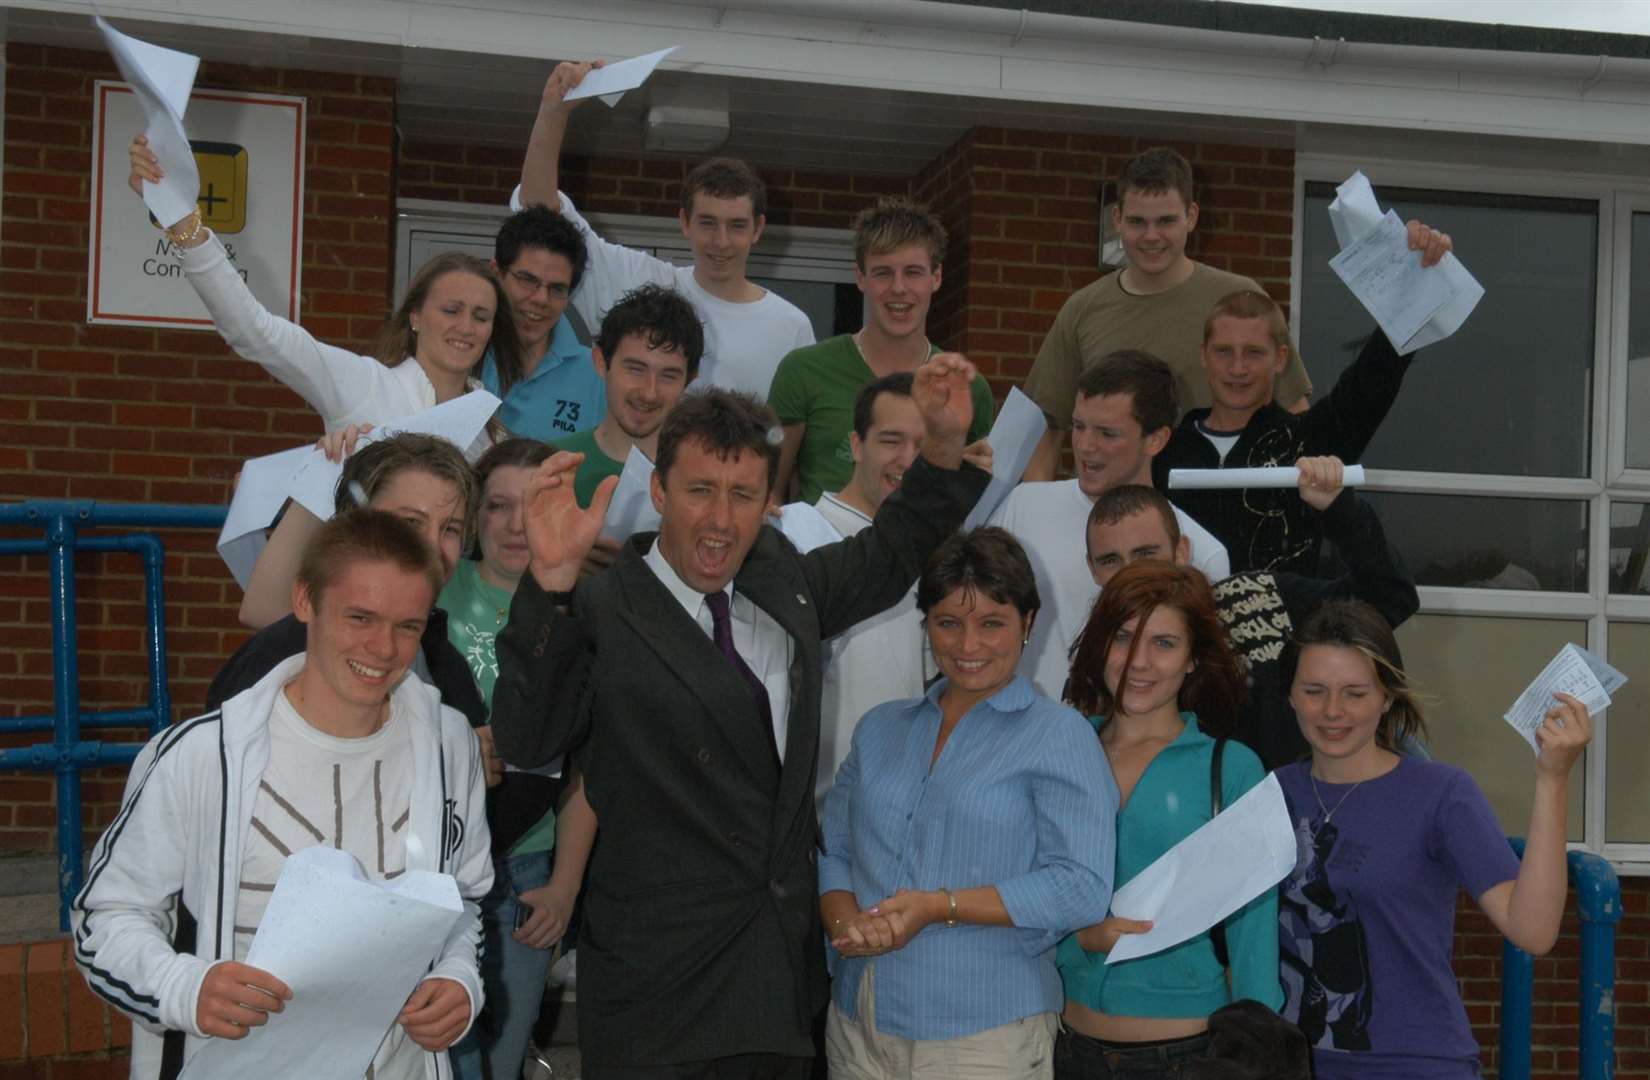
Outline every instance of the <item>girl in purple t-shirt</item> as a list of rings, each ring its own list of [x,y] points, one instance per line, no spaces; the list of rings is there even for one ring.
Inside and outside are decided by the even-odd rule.
[[[1451,967],[1455,899],[1464,887],[1505,937],[1534,955],[1548,952],[1556,938],[1567,895],[1565,840],[1566,792],[1570,771],[1592,736],[1587,710],[1575,698],[1560,694],[1537,733],[1536,790],[1522,863],[1514,856],[1486,799],[1468,774],[1451,766],[1402,756],[1395,749],[1404,738],[1424,733],[1422,712],[1408,685],[1393,632],[1377,610],[1356,600],[1327,603],[1304,622],[1283,658],[1282,677],[1313,758],[1278,770],[1297,836],[1298,864],[1281,887],[1279,936],[1286,1017],[1299,1025],[1313,1046],[1317,1080],[1454,1080],[1479,1076],[1478,1053]]]

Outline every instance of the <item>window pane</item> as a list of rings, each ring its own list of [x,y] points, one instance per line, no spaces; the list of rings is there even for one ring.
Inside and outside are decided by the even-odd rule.
[[[1650,468],[1650,212],[1632,214],[1630,244],[1629,328],[1628,337],[1628,377],[1627,465],[1636,468]]]
[[[1650,594],[1650,504],[1639,502],[1612,501],[1610,507],[1610,592],[1620,594]]]
[[[1541,476],[1587,476],[1596,296],[1597,202],[1447,193],[1388,187],[1376,190],[1381,202],[1405,219],[1418,218],[1451,234],[1460,256],[1487,291],[1471,318],[1454,337],[1423,351],[1408,373],[1398,399],[1363,458],[1369,466],[1392,469]],[[1326,211],[1335,185],[1310,182],[1306,188],[1299,343],[1317,395],[1325,395],[1356,354],[1355,344],[1375,323],[1327,265],[1338,249]]]
[[[1650,774],[1643,766],[1650,758],[1650,624],[1614,622],[1610,623],[1608,661],[1628,677],[1629,682],[1614,695],[1607,714],[1609,750],[1606,765],[1606,838],[1608,842],[1650,843]]]
[[[1408,672],[1425,699],[1430,748],[1436,758],[1467,770],[1489,798],[1507,835],[1526,836],[1535,782],[1534,757],[1527,742],[1502,719],[1504,712],[1566,642],[1586,643],[1586,622],[1445,615],[1416,615],[1399,629],[1398,638]],[[1570,780],[1567,822],[1567,839],[1581,841],[1584,827],[1584,771],[1579,763]]]
[[[1528,499],[1378,492],[1365,495],[1382,518],[1390,540],[1420,585],[1587,592],[1588,524],[1585,500]]]

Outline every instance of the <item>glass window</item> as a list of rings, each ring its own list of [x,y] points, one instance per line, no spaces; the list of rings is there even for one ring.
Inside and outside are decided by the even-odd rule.
[[[1380,492],[1365,494],[1381,517],[1390,541],[1420,585],[1580,592],[1588,591],[1588,504],[1582,500],[1534,499]]]
[[[1627,466],[1634,468],[1650,468],[1650,213],[1641,212],[1632,214],[1630,226],[1630,265],[1627,361]]]
[[[1629,682],[1615,694],[1607,714],[1609,751],[1606,764],[1606,842],[1650,843],[1650,775],[1643,766],[1650,758],[1650,623],[1611,622],[1609,629],[1608,661],[1628,677]]]
[[[1487,291],[1471,318],[1455,336],[1422,352],[1407,375],[1400,396],[1364,456],[1365,464],[1379,468],[1525,476],[1581,477],[1588,474],[1590,408],[1596,307],[1598,208],[1597,201],[1469,194],[1381,187],[1377,198],[1405,219],[1417,218],[1450,233],[1462,258]],[[1327,265],[1338,250],[1327,213],[1335,185],[1313,182],[1305,190],[1299,343],[1317,394],[1325,394],[1356,355],[1356,343],[1374,322]]]
[[[1567,642],[1586,643],[1587,627],[1585,621],[1420,614],[1409,619],[1397,633],[1411,683],[1423,694],[1431,751],[1437,759],[1467,770],[1487,795],[1507,835],[1526,836],[1535,783],[1534,758],[1528,744],[1502,717],[1522,690]],[[1578,842],[1583,839],[1585,779],[1582,765],[1578,765],[1568,788],[1567,838]]]
[[[1640,502],[1612,501],[1610,508],[1610,592],[1618,594],[1650,594],[1650,504]]]

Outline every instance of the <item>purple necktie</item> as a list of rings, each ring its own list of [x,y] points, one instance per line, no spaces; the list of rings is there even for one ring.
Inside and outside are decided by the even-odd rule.
[[[733,640],[729,597],[724,590],[705,594],[704,600],[713,615],[713,638],[716,646],[728,660],[753,693],[768,744],[777,761],[779,757],[773,726],[771,703],[765,686],[736,650]]]

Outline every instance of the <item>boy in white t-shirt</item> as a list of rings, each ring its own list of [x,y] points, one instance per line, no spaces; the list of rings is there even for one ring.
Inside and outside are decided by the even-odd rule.
[[[808,317],[796,306],[746,278],[747,259],[765,226],[766,188],[759,176],[746,163],[728,158],[711,159],[694,168],[683,182],[679,215],[682,233],[694,252],[694,266],[681,268],[645,252],[608,242],[597,235],[558,186],[560,157],[568,116],[578,103],[564,100],[596,63],[559,63],[547,80],[525,157],[520,188],[512,195],[512,209],[541,204],[560,212],[584,233],[589,252],[589,268],[572,297],[572,304],[588,326],[597,326],[606,312],[627,291],[648,282],[675,287],[691,301],[705,323],[705,351],[700,376],[701,383],[749,392],[764,400],[780,360],[794,348],[814,343],[815,335]]]
[[[1167,443],[1178,412],[1175,376],[1166,363],[1150,353],[1125,349],[1105,356],[1079,375],[1071,428],[1076,477],[1072,480],[1021,483],[993,515],[991,523],[1006,528],[1021,541],[1034,568],[1043,606],[1022,656],[1020,670],[1045,695],[1060,701],[1069,670],[1069,650],[1086,622],[1099,588],[1091,578],[1086,551],[1086,530],[1091,506],[1103,492],[1125,484],[1150,484],[1152,461]],[[1212,581],[1228,577],[1229,561],[1225,547],[1193,519],[1176,508],[1181,533],[1189,539],[1189,561]]]
[[[284,1006],[295,995],[279,978],[243,962],[288,854],[319,844],[350,852],[373,881],[388,881],[411,869],[452,874],[466,907],[426,976],[414,986],[364,1072],[380,1080],[443,1080],[451,1075],[446,1049],[466,1032],[481,1005],[478,903],[492,883],[482,766],[469,724],[423,681],[407,677],[445,573],[412,525],[385,511],[344,512],[322,526],[306,547],[293,590],[295,616],[306,625],[306,651],[279,663],[252,688],[232,697],[218,710],[165,730],[133,762],[120,812],[94,852],[86,885],[72,907],[77,959],[91,989],[135,1020],[131,1076],[146,1079],[162,1075],[165,1036],[238,1040],[255,1026],[279,1027]],[[183,908],[197,923],[193,952],[177,950],[171,935]]]

